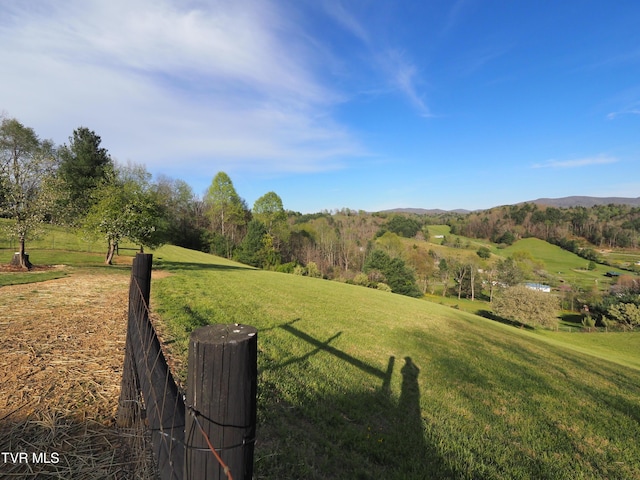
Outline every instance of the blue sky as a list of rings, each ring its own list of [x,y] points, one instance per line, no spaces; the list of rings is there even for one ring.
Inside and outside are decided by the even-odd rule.
[[[218,171],[226,171],[249,205],[269,190],[280,194],[287,209],[308,212],[346,207],[371,211],[397,207],[478,209],[539,198],[575,195],[638,197],[640,189],[640,1],[442,0],[202,0],[30,0],[17,2],[0,1],[0,110],[61,145],[79,125],[95,130],[114,159],[144,164],[151,173],[185,180],[202,195]]]

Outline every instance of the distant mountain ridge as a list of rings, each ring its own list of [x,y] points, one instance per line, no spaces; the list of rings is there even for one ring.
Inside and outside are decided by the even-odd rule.
[[[453,213],[464,214],[471,213],[471,210],[461,209],[450,210],[434,209],[412,208],[395,208],[381,211],[378,213],[404,213],[422,215],[438,215],[442,214]]]
[[[637,206],[640,207],[640,197],[635,198],[629,197],[601,197],[579,196],[569,196],[558,198],[541,198],[524,202],[517,203],[517,205],[521,205],[525,203],[530,203],[559,208],[582,207],[589,208],[598,205],[618,204],[623,205]],[[413,208],[397,208],[381,211],[381,213],[406,213],[422,215],[437,215],[449,213],[467,214],[477,210],[458,209],[452,210]],[[488,209],[478,209],[481,210],[490,210]]]
[[[534,203],[539,205],[543,205],[561,208],[578,207],[584,207],[589,208],[598,205],[618,204],[621,205],[640,206],[640,197],[636,198],[626,197],[600,197],[578,196],[567,196],[569,197],[553,198],[539,198],[539,199],[520,203]]]

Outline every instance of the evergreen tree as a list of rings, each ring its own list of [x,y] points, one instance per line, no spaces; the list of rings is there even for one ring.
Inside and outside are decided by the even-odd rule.
[[[422,294],[416,283],[415,275],[411,269],[407,267],[404,261],[399,258],[392,258],[387,254],[380,250],[374,250],[366,261],[364,269],[366,273],[377,271],[381,273],[384,277],[385,283],[391,287],[392,292],[412,297],[420,297]]]
[[[258,220],[254,219],[249,222],[248,226],[247,233],[240,244],[234,255],[235,259],[239,262],[257,267],[262,267],[265,259],[261,257],[264,243],[264,238],[267,234],[267,230],[264,224]]]
[[[93,191],[107,178],[114,168],[111,158],[105,148],[100,147],[101,139],[96,133],[85,127],[80,127],[73,132],[73,136],[69,138],[69,144],[61,147],[59,151],[60,163],[58,174],[63,183],[64,195],[63,206],[67,212],[67,217],[72,223],[85,215],[89,209]]]

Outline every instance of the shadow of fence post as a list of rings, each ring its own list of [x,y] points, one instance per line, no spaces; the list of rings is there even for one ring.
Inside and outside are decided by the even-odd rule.
[[[242,325],[215,325],[202,327],[192,332],[190,339],[188,371],[187,396],[180,391],[164,357],[159,340],[149,317],[149,304],[151,281],[152,255],[138,253],[134,259],[131,277],[126,344],[123,374],[116,423],[120,429],[145,426],[150,435],[153,454],[159,476],[163,480],[195,480],[216,479],[251,480],[253,472],[253,458],[256,428],[257,355],[257,330],[253,327]]]

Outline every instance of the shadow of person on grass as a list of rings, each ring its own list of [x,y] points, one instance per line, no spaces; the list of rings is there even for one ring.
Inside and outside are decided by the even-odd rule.
[[[396,430],[402,433],[404,450],[402,454],[403,475],[408,479],[454,478],[453,474],[449,471],[435,447],[427,442],[425,436],[425,428],[420,401],[421,396],[419,381],[420,369],[413,361],[410,356],[404,358],[405,363],[400,372],[402,376],[401,392],[394,414],[397,423]]]
[[[259,426],[262,439],[256,446],[256,472],[259,478],[354,479],[364,480],[382,478],[403,480],[441,478],[456,478],[437,448],[429,442],[421,407],[420,369],[408,355],[401,369],[402,382],[393,381],[396,358],[390,355],[386,369],[372,365],[329,343],[335,336],[326,341],[314,337],[296,327],[291,322],[281,326],[282,330],[299,338],[312,347],[306,354],[290,358],[283,363],[263,363],[262,371],[269,371],[260,383],[259,417],[265,419]],[[328,356],[343,362],[344,368],[362,374],[362,386],[357,382],[347,391],[318,390],[306,388],[307,374],[314,370],[312,363],[318,356]],[[286,394],[280,394],[278,385],[268,380],[284,374],[283,370],[289,370],[293,378],[298,378],[298,387],[304,394],[294,404],[285,400]],[[375,376],[381,382],[377,388],[361,387],[372,383],[364,377]],[[394,395],[394,387],[401,384],[399,396]]]

